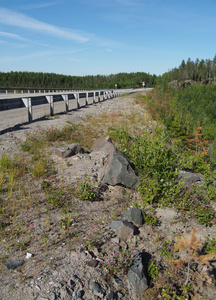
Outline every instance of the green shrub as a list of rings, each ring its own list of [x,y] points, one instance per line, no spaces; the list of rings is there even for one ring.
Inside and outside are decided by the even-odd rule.
[[[167,146],[168,138],[164,127],[158,127],[155,133],[151,135],[151,136],[145,133],[140,136],[130,136],[128,132],[123,128],[110,130],[111,135],[120,145],[120,150],[124,153],[135,168],[138,173],[140,181],[138,189],[144,198],[144,202],[148,202],[152,203],[156,201],[160,195],[165,195],[176,186],[175,185],[174,180],[177,163],[177,157],[172,148]]]
[[[94,201],[96,198],[97,193],[91,183],[89,179],[87,178],[85,178],[83,182],[79,183],[78,188],[79,186],[79,196],[81,200],[85,200]]]

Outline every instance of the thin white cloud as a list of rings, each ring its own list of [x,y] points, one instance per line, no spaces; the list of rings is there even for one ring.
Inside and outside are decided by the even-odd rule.
[[[6,63],[10,61],[16,61],[20,62],[24,60],[26,61],[29,60],[34,60],[38,58],[45,58],[50,60],[54,60],[57,58],[68,57],[69,60],[75,60],[79,61],[80,60],[76,58],[72,58],[71,55],[87,50],[87,48],[81,48],[79,49],[71,49],[69,50],[65,49],[47,50],[34,52],[28,53],[30,54],[11,56],[4,56],[0,57],[0,63]],[[0,43],[1,45],[1,41],[0,39]]]
[[[0,63],[6,63],[10,61],[14,61],[19,62],[23,60],[25,61],[27,60],[31,60],[35,59],[39,57],[49,57],[54,53],[51,51],[38,51],[40,52],[35,52],[19,56],[9,56],[1,57],[0,59]]]
[[[34,3],[21,7],[21,9],[27,9],[25,10],[32,9],[37,9],[51,6],[55,5],[59,3],[59,1],[56,1],[54,2],[38,3]]]
[[[28,40],[24,38],[19,35],[7,32],[4,32],[0,31],[0,36],[1,36],[14,39],[19,40],[27,41]]]
[[[4,8],[0,8],[0,23],[13,26],[29,29],[47,34],[53,36],[69,40],[74,40],[78,42],[88,42],[89,40],[88,38],[81,35],[59,27],[43,22],[37,20],[29,17],[23,14],[12,11]]]

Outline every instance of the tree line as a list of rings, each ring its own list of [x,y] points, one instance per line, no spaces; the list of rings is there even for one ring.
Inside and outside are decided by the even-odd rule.
[[[136,88],[140,87],[141,82],[145,81],[147,87],[153,87],[156,85],[157,77],[154,73],[153,75],[144,72],[128,73],[122,73],[107,75],[100,75],[74,76],[57,74],[53,73],[33,72],[16,72],[12,71],[10,72],[0,72],[0,87],[20,87],[43,88],[90,88],[94,89],[101,88],[109,88],[113,89],[117,87],[118,88]]]
[[[201,59],[201,60],[197,58],[194,62],[189,57],[187,61],[183,60],[179,66],[174,68],[163,74],[160,78],[162,82],[167,81],[165,82],[170,82],[174,80],[184,81],[187,80],[192,80],[198,82],[207,83],[205,84],[210,83],[215,80],[216,76],[216,54],[215,56],[212,60],[210,59],[205,59],[207,60]]]

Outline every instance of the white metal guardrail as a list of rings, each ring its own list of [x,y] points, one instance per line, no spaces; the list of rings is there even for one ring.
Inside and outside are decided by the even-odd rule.
[[[25,88],[9,87],[0,87],[0,94],[14,94],[37,93],[47,93],[64,92],[82,91],[86,90],[84,89],[72,89],[66,88],[68,89],[62,88],[28,88],[30,87]]]
[[[17,89],[11,88],[9,93],[9,89],[3,91],[3,88],[0,88],[0,111],[5,110],[17,108],[26,107],[28,115],[28,122],[33,122],[33,106],[42,104],[49,103],[50,109],[50,115],[53,116],[54,114],[54,103],[60,101],[65,101],[65,112],[67,113],[69,110],[69,101],[76,101],[77,108],[84,107],[80,105],[80,99],[83,98],[85,99],[85,106],[90,104],[89,98],[92,98],[92,104],[96,103],[119,96],[126,94],[137,92],[144,89],[131,89],[101,90],[77,91],[65,89],[43,89],[43,93],[41,89],[25,89],[21,88]]]

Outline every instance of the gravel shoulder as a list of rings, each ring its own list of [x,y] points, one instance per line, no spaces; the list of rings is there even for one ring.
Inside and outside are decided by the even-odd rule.
[[[0,140],[0,155],[5,154],[11,154],[17,152],[17,143],[26,139],[26,133],[41,129],[56,128],[61,129],[69,122],[76,123],[74,124],[80,123],[89,115],[99,114],[103,112],[112,112],[118,110],[122,110],[127,109],[128,105],[131,105],[132,97],[116,97],[118,98],[109,99],[95,104],[91,104],[87,106],[76,109],[71,110],[66,114],[62,113],[58,113],[52,117],[48,117],[48,109],[47,112],[42,104],[40,110],[40,115],[47,115],[35,120],[31,123],[27,123],[26,120],[27,113],[26,109],[19,109],[8,111],[0,112],[0,127],[1,131]],[[61,106],[64,104],[59,104],[58,110],[62,111]]]

